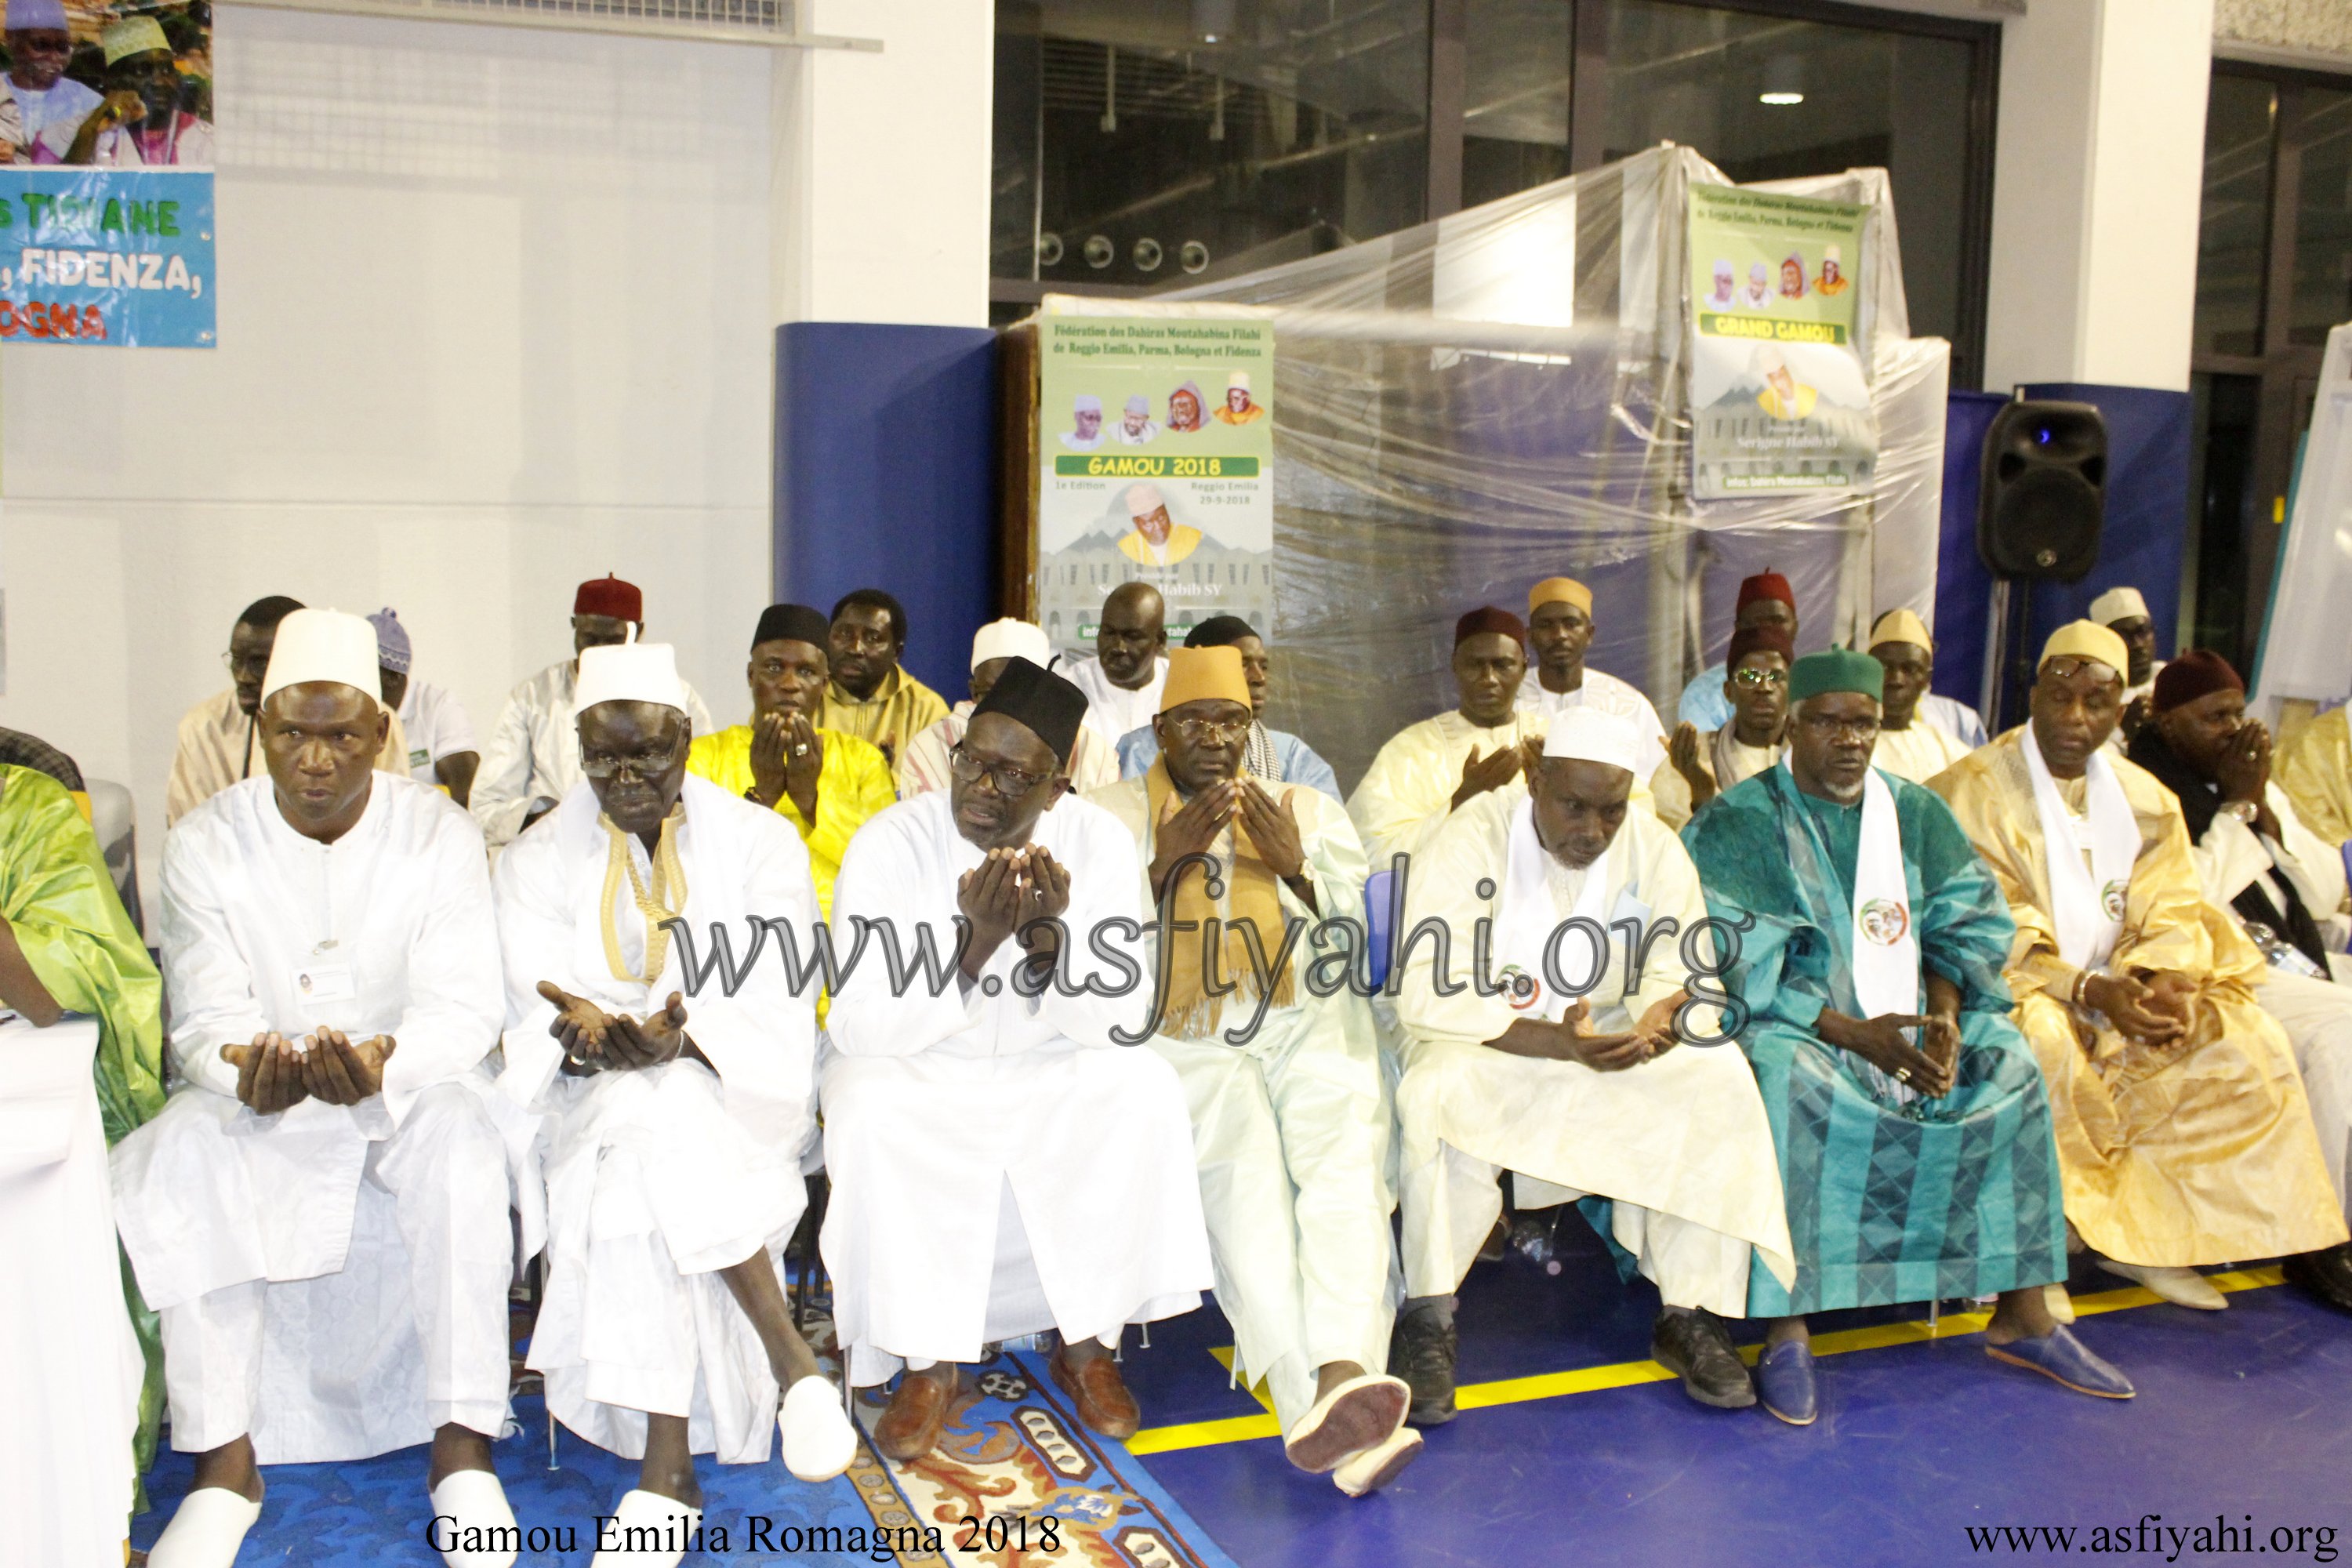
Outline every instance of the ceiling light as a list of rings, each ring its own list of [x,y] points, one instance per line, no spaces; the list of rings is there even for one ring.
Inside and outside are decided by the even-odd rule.
[[[1805,62],[1802,57],[1795,54],[1782,54],[1767,62],[1759,102],[1769,106],[1783,107],[1800,104],[1804,101]]]
[[[1784,90],[1780,91],[1767,91],[1760,94],[1759,100],[1759,103],[1771,106],[1792,106],[1801,104],[1804,100],[1804,94],[1799,91]]]

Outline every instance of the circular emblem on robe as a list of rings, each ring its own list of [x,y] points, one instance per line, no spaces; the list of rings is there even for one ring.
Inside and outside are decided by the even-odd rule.
[[[1864,938],[1875,945],[1890,947],[1901,942],[1908,931],[1909,921],[1907,908],[1900,902],[1886,899],[1874,899],[1865,902],[1859,910],[1858,926]]]
[[[1507,965],[1496,974],[1496,981],[1510,1006],[1516,1011],[1527,1011],[1537,1006],[1540,1001],[1541,985],[1534,975],[1514,964]]]
[[[2127,885],[2123,880],[2109,881],[2101,891],[2102,906],[2107,920],[2120,922],[2126,915]]]

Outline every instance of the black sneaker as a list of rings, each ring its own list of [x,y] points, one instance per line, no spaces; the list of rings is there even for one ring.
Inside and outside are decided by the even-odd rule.
[[[1429,1426],[1449,1423],[1455,1415],[1455,1377],[1458,1341],[1454,1322],[1437,1308],[1423,1307],[1407,1310],[1398,1317],[1392,1335],[1390,1373],[1407,1381],[1412,1394],[1406,1422],[1417,1426]]]
[[[2352,1242],[2319,1251],[2284,1258],[2282,1271],[2285,1279],[2328,1306],[2344,1312],[2352,1313]]]
[[[1654,1325],[1652,1357],[1681,1378],[1685,1393],[1696,1402],[1717,1408],[1735,1409],[1751,1406],[1758,1401],[1751,1377],[1739,1359],[1722,1321],[1703,1309],[1663,1308]]]

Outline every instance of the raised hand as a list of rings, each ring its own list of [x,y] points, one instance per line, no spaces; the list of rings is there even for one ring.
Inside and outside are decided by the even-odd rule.
[[[653,1012],[642,1022],[625,1015],[614,1016],[607,1037],[608,1053],[618,1058],[616,1065],[625,1069],[644,1069],[673,1060],[692,1046],[684,1029],[688,1016],[681,993],[672,992],[664,1008]]]
[[[1189,855],[1210,852],[1239,809],[1240,788],[1236,781],[1219,780],[1203,788],[1160,825],[1154,834],[1154,857],[1149,873],[1155,898],[1164,897],[1170,869]]]
[[[779,710],[759,715],[752,725],[750,758],[753,774],[752,798],[758,803],[772,807],[785,795],[789,773],[790,741],[786,731],[785,715]]]
[[[603,1069],[608,1064],[604,1047],[613,1022],[612,1016],[583,998],[569,994],[547,980],[537,983],[537,993],[559,1009],[548,1030],[560,1043],[564,1052],[563,1072],[579,1077]]]
[[[261,1116],[278,1114],[309,1097],[299,1051],[283,1036],[273,1031],[256,1035],[248,1045],[224,1045],[220,1056],[239,1070],[236,1098]]]
[[[321,1027],[306,1039],[307,1049],[299,1055],[309,1096],[331,1105],[352,1106],[381,1093],[384,1064],[397,1047],[393,1037],[378,1035],[353,1043],[342,1031]]]
[[[982,864],[958,879],[958,909],[972,927],[961,968],[968,979],[977,979],[981,969],[1023,921],[1023,874],[1026,858],[1023,850],[1001,847],[988,850]]]
[[[1485,758],[1478,756],[1475,744],[1465,762],[1460,783],[1452,798],[1452,807],[1457,808],[1481,795],[1507,784],[1519,773],[1524,759],[1521,750],[1516,745],[1505,744]]]
[[[1277,877],[1287,879],[1304,872],[1304,853],[1300,831],[1287,797],[1277,801],[1254,780],[1243,781],[1238,797],[1238,816],[1261,859]]]

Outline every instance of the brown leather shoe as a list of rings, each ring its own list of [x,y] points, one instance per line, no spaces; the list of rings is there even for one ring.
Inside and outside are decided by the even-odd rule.
[[[951,1366],[942,1377],[938,1367],[922,1373],[906,1373],[874,1430],[875,1447],[888,1458],[905,1462],[926,1457],[935,1448],[954,1407],[962,1375]]]
[[[1075,1363],[1067,1359],[1064,1349],[1057,1347],[1048,1363],[1055,1384],[1074,1401],[1078,1417],[1085,1426],[1107,1436],[1121,1441],[1133,1436],[1139,1427],[1139,1410],[1112,1355],[1105,1354]]]

